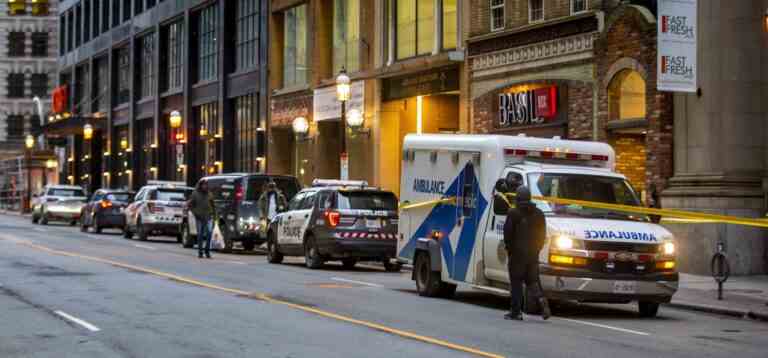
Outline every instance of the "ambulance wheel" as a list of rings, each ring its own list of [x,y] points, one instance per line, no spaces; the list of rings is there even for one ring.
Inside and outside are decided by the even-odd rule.
[[[392,262],[388,259],[383,261],[383,265],[385,269],[385,271],[390,272],[400,272],[402,268],[402,264],[398,262]]]
[[[638,303],[639,313],[641,317],[648,318],[652,318],[657,316],[660,304],[659,303],[651,302],[640,301]]]
[[[305,241],[305,263],[308,268],[313,269],[317,269],[322,267],[324,263],[316,244],[314,238],[310,236]]]
[[[431,259],[427,253],[418,253],[414,267],[414,272],[418,295],[429,297],[452,297],[456,290],[456,285],[443,282],[440,276],[440,272],[431,270]]]
[[[274,232],[270,232],[269,237],[267,243],[267,256],[268,262],[274,264],[278,264],[282,263],[284,257],[282,253],[280,253],[276,240]]]

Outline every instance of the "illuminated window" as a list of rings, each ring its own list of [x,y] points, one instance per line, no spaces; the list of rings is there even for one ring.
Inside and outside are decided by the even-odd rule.
[[[283,87],[287,87],[307,83],[308,61],[309,61],[307,47],[307,5],[301,5],[285,11],[284,16],[284,36],[283,57],[284,69]]]
[[[155,76],[153,63],[154,63],[155,38],[153,33],[143,37],[139,40],[140,52],[140,61],[139,65],[140,77],[140,98],[150,97],[154,94],[155,88]]]
[[[536,22],[544,20],[544,7],[543,0],[529,0],[529,22]]]
[[[24,0],[8,0],[8,13],[13,16],[16,15],[25,15],[26,13],[26,1]]]
[[[458,26],[457,7],[457,0],[442,0],[443,32],[442,34],[443,38],[443,49],[453,49],[457,47],[457,37],[458,35],[457,30]]]
[[[184,64],[183,49],[183,42],[184,38],[183,33],[183,24],[180,20],[167,26],[166,34],[167,38],[167,46],[165,50],[167,55],[165,59],[165,69],[166,69],[164,90],[168,90],[180,88],[182,84],[182,69]]]
[[[48,0],[32,0],[32,15],[37,16],[48,16],[49,14],[49,4]]]
[[[505,0],[490,0],[490,19],[491,31],[496,31],[504,29],[505,25]]]
[[[359,68],[360,30],[360,5],[359,0],[334,0],[333,24],[334,59],[334,73],[338,73],[343,67],[349,72],[356,72]]]
[[[581,12],[583,12],[587,10],[587,0],[571,0],[571,13],[574,14]]]
[[[396,26],[397,58],[402,59],[431,53],[434,46],[435,30],[435,0],[397,0],[396,15]]]
[[[609,107],[611,120],[644,119],[646,116],[646,82],[638,72],[631,70],[625,70],[616,75],[609,86]]]

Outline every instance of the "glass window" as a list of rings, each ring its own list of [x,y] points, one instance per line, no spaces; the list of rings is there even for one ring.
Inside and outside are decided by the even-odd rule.
[[[301,192],[303,193],[299,193],[290,200],[289,205],[289,210],[299,210],[300,206],[301,203],[306,194],[307,193]]]
[[[66,15],[61,15],[59,18],[59,28],[60,26],[59,35],[59,55],[62,56],[67,52],[66,43],[66,37],[67,19]]]
[[[237,170],[243,172],[259,172],[263,170],[261,166],[260,159],[264,156],[259,151],[258,141],[261,137],[258,133],[264,133],[264,126],[260,119],[259,112],[258,94],[250,94],[235,99],[236,149],[235,158]]]
[[[307,83],[308,60],[307,43],[306,39],[307,33],[307,5],[301,5],[285,11],[284,16],[284,37],[283,58],[284,68],[283,87],[298,85]]]
[[[8,57],[21,57],[25,56],[26,52],[25,46],[26,34],[25,32],[17,31],[13,31],[8,33]]]
[[[349,72],[355,72],[359,70],[360,34],[360,5],[359,0],[334,0],[333,25],[333,47],[334,45],[333,69],[334,73],[339,73],[343,67]]]
[[[101,14],[101,0],[93,0],[92,5],[92,14],[93,14],[91,26],[92,32],[92,38],[98,37],[101,32],[100,22]]]
[[[19,115],[8,115],[6,119],[6,132],[8,139],[21,139],[24,134],[24,125],[23,116]]]
[[[31,55],[34,57],[47,57],[48,53],[49,33],[47,32],[33,32],[32,35],[32,44]]]
[[[443,49],[454,49],[457,47],[458,31],[457,0],[442,0],[443,32]]]
[[[44,73],[40,74],[31,74],[31,92],[32,96],[37,96],[43,98],[49,96],[49,91],[48,74]]]
[[[535,22],[544,20],[544,9],[543,0],[529,0],[529,22]]]
[[[82,43],[82,19],[83,17],[82,4],[78,3],[75,7],[73,36],[74,34],[74,48],[79,47]]]
[[[131,19],[132,14],[131,11],[131,4],[132,2],[130,0],[126,1],[127,0],[122,0],[123,5],[123,9],[122,13],[123,17],[122,16],[122,21],[125,22]]]
[[[152,200],[163,201],[173,201],[177,202],[186,201],[191,194],[192,191],[187,189],[160,189],[152,193]]]
[[[587,0],[571,0],[571,13],[574,14],[588,10],[587,9]]]
[[[130,87],[131,83],[130,68],[130,52],[128,48],[122,48],[117,50],[117,84],[116,103],[119,104],[127,103],[130,99]]]
[[[125,203],[130,202],[131,198],[131,194],[127,192],[123,193],[110,193],[106,195],[105,194],[106,199],[110,201],[117,202]]]
[[[82,29],[82,33],[83,43],[87,43],[91,38],[91,0],[83,0],[82,10],[80,14],[83,18],[82,22],[83,26]]]
[[[86,196],[84,192],[82,190],[78,189],[65,189],[53,188],[48,190],[47,196],[70,197],[84,197]]]
[[[144,11],[144,7],[143,6],[144,0],[134,0],[134,5],[135,11],[134,9],[134,14],[137,15],[143,12]],[[129,1],[128,1],[129,3],[131,2]]]
[[[634,206],[641,205],[637,195],[627,181],[621,178],[589,175],[550,173],[536,173],[528,175],[532,195],[615,204]],[[536,201],[537,206],[546,213],[583,217],[628,220],[648,220],[646,216],[604,209],[590,208],[574,205],[555,204],[541,201]]]
[[[301,202],[300,206],[298,210],[308,210],[312,209],[314,205],[317,192],[316,191],[306,192]]]
[[[14,0],[12,1],[8,1],[8,14],[13,16],[14,15],[25,15],[26,13],[26,1],[24,0]]]
[[[646,82],[638,72],[631,70],[624,70],[616,75],[609,86],[608,90],[609,94],[609,106],[610,120],[635,119],[644,119],[646,116]]]
[[[218,72],[218,40],[217,36],[218,16],[218,5],[213,5],[202,10],[198,15],[198,29],[199,33],[198,42],[198,81],[212,80],[217,78]]]
[[[239,70],[256,67],[258,63],[259,49],[259,0],[238,0],[237,8],[236,53],[236,69]]]
[[[48,16],[49,14],[49,1],[47,0],[37,0],[32,2],[32,6],[31,10],[33,16]]]
[[[20,98],[24,97],[25,93],[24,83],[25,81],[25,77],[23,73],[10,73],[7,77],[7,98]]]
[[[295,196],[300,189],[296,180],[287,178],[260,176],[255,176],[248,179],[246,194],[246,200],[253,201],[258,200],[261,196],[264,185],[270,181],[274,181],[278,188],[287,199],[290,200]]]
[[[113,28],[118,26],[121,22],[121,0],[111,0],[112,2],[111,6],[112,12],[112,26]]]
[[[141,85],[140,90],[140,97],[143,98],[154,95],[155,89],[154,55],[155,42],[155,38],[154,34],[150,34],[143,37],[138,41],[140,48],[140,81]]]
[[[504,29],[505,25],[505,0],[490,0],[490,21],[491,31],[496,31]]]
[[[108,74],[109,76],[108,57],[103,57],[101,58],[95,59],[94,63],[95,71],[93,101],[94,109],[100,112],[108,110],[107,96],[109,89],[109,82]]]
[[[184,40],[183,31],[183,23],[180,21],[169,25],[167,31],[166,68],[166,79],[165,90],[180,88],[183,82],[182,69],[184,64],[183,49]]]
[[[98,0],[102,2],[102,10],[101,33],[103,33],[107,32],[111,28],[110,19],[110,0]]]
[[[377,210],[397,210],[398,206],[398,202],[396,197],[392,192],[374,191],[339,191],[337,197],[337,209],[344,209]]]
[[[396,17],[396,26],[397,58],[402,59],[431,53],[434,47],[435,29],[435,0],[397,0]]]
[[[195,108],[195,113],[196,119],[199,130],[199,140],[197,141],[197,159],[202,176],[219,173],[222,168],[219,164],[221,163],[220,152],[218,148],[221,141],[221,126],[220,119],[218,115],[218,103],[207,103]]]

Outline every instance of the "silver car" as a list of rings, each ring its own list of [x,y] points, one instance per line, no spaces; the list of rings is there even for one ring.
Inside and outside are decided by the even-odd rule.
[[[32,222],[45,225],[52,221],[57,221],[66,222],[74,226],[78,221],[80,217],[82,208],[87,200],[86,194],[82,187],[78,186],[64,185],[48,185],[43,190],[41,194],[34,196],[32,204]]]

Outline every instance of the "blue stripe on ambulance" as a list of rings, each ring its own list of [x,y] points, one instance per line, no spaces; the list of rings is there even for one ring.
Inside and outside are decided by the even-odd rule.
[[[447,237],[457,225],[457,205],[451,204],[440,204],[436,205],[400,252],[400,256],[412,260],[417,239],[429,237],[433,231],[438,230],[444,234],[446,238],[441,244],[443,258],[451,278],[458,281],[464,281],[468,270],[475,244],[477,234],[477,230],[482,213],[484,213],[488,203],[481,193],[473,165],[468,163],[462,171],[453,181],[443,197],[458,197],[460,180],[463,178],[471,180],[476,197],[477,204],[470,216],[464,218],[464,224],[461,230],[455,254]]]

